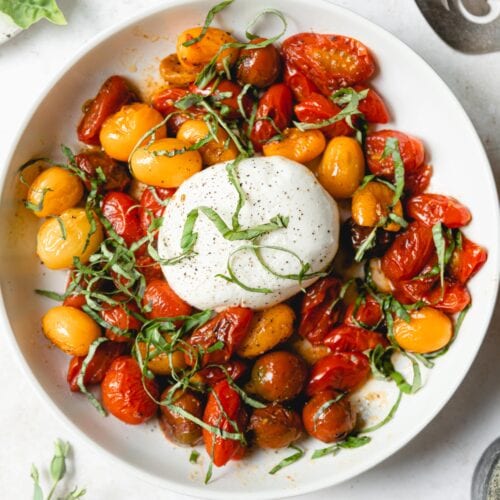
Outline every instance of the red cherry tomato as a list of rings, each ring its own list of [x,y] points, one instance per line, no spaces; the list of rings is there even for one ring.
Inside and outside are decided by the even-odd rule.
[[[191,306],[179,297],[172,289],[165,280],[152,280],[146,287],[143,298],[143,307],[147,309],[146,315],[149,319],[162,318],[170,318],[180,316],[186,316],[191,314],[192,310]]]
[[[437,255],[434,251],[429,260],[420,271],[418,276],[403,280],[394,283],[396,288],[395,287],[394,295],[397,300],[404,304],[410,304],[424,300],[424,298],[434,286],[439,279],[439,275],[431,273],[431,271],[437,263]]]
[[[263,95],[260,99],[256,115],[255,123],[250,136],[255,149],[260,152],[263,144],[283,130],[290,124],[293,112],[292,93],[290,89],[283,83],[272,85]]]
[[[412,218],[428,226],[432,226],[439,222],[450,228],[459,228],[469,223],[471,219],[471,213],[467,208],[455,199],[447,196],[436,194],[422,194],[412,198],[407,202],[406,209],[407,214]]]
[[[367,295],[361,303],[357,306],[354,304],[349,305],[346,310],[344,317],[344,324],[352,326],[357,326],[376,327],[381,321],[383,317],[381,306],[371,295]]]
[[[246,413],[241,403],[240,395],[229,385],[226,379],[217,383],[209,395],[203,418],[204,423],[227,432],[234,433],[243,433],[246,425],[247,417]],[[241,458],[245,451],[244,445],[238,440],[220,437],[203,428],[203,438],[206,450],[213,462],[214,466],[220,467],[226,464],[229,460]]]
[[[63,306],[69,306],[81,309],[86,303],[85,295],[78,293],[73,293],[65,298],[63,302]],[[76,271],[71,270],[68,275],[66,286],[66,292],[73,280]],[[85,289],[89,286],[83,278],[80,282],[80,287]]]
[[[339,307],[331,307],[337,301],[342,284],[337,278],[331,277],[321,278],[307,290],[302,302],[301,309],[301,319],[298,332],[301,336],[307,338],[311,343],[316,344],[321,343],[326,335],[333,327],[339,318]]]
[[[308,78],[290,64],[286,64],[284,71],[284,82],[291,90],[296,101],[301,102],[308,99],[313,94],[321,93],[316,85]]]
[[[159,263],[152,258],[151,256],[147,255],[142,255],[137,257],[136,258],[136,266],[137,270],[143,274],[145,278],[147,285],[154,280],[164,280],[164,276]]]
[[[453,280],[446,278],[444,282],[444,292],[441,287],[440,283],[424,297],[424,301],[431,306],[448,314],[454,314],[459,312],[466,308],[471,302],[471,297],[465,286]]]
[[[150,227],[152,220],[161,217],[166,206],[160,202],[164,201],[172,197],[176,190],[175,188],[162,188],[150,186],[143,191],[140,202],[140,221],[143,232],[146,233]]]
[[[424,266],[429,260],[435,250],[431,228],[418,222],[411,222],[405,232],[398,235],[381,260],[381,267],[386,277],[394,283],[404,280],[410,279],[418,275]]]
[[[406,175],[417,170],[424,163],[424,150],[422,142],[401,132],[393,130],[383,130],[369,134],[366,140],[366,154],[368,166],[371,173],[385,177],[392,180],[394,175],[394,168],[392,156],[382,157],[386,144],[387,138],[394,138],[398,140],[400,153],[404,166]]]
[[[104,376],[114,359],[126,353],[127,346],[122,343],[117,343],[108,341],[103,343],[97,347],[93,357],[87,366],[84,376],[84,385],[98,384],[103,380]],[[79,357],[73,356],[70,361],[67,374],[67,381],[70,387],[71,391],[76,392],[80,390],[77,384],[77,380],[81,370],[85,356]]]
[[[102,202],[102,213],[110,223],[114,231],[123,238],[127,246],[139,240],[144,234],[141,227],[139,215],[139,208],[136,201],[130,196],[124,193],[115,191],[112,191],[107,193]]]
[[[318,123],[329,119],[337,115],[342,109],[332,101],[321,94],[312,94],[305,100],[301,102],[294,107],[295,114],[300,121],[306,123]],[[321,129],[328,138],[344,135],[353,135],[353,129],[343,119]]]
[[[336,352],[323,357],[314,364],[311,371],[309,382],[306,389],[307,395],[311,396],[326,389],[333,389],[348,392],[352,391],[360,387],[368,378],[370,374],[370,366],[367,356],[360,352]]]
[[[346,325],[340,325],[332,330],[324,339],[324,344],[330,348],[334,352],[360,352],[374,348],[378,345],[386,346],[388,343],[385,337],[377,332],[354,326]]]
[[[99,191],[123,191],[129,186],[131,178],[127,168],[124,164],[119,163],[110,157],[106,153],[99,151],[84,151],[75,156],[75,160],[76,166],[86,174],[86,181],[83,182],[89,191],[92,187],[91,179],[97,179],[97,168],[101,169],[106,181],[98,186]]]
[[[194,349],[202,349],[201,367],[210,364],[220,364],[228,361],[241,343],[247,332],[253,317],[253,311],[248,308],[236,306],[237,307],[231,307],[219,313],[209,321],[194,331],[188,341]],[[196,361],[196,355],[192,352],[186,354],[186,362],[192,366]],[[222,348],[210,352],[206,352],[210,347],[214,346],[218,341],[223,343]]]
[[[384,102],[380,96],[373,88],[367,87],[364,85],[355,85],[353,89],[359,92],[368,89],[368,93],[365,99],[361,100],[358,106],[358,108],[364,116],[367,122],[385,124],[390,120],[390,115]]]
[[[131,340],[131,335],[126,335],[132,331],[137,331],[141,328],[142,322],[131,313],[140,313],[139,309],[136,303],[129,300],[126,296],[117,295],[113,298],[118,302],[122,302],[118,305],[103,304],[103,308],[100,312],[100,315],[103,320],[110,325],[123,331],[123,335],[116,332],[111,328],[106,328],[106,336],[111,340],[117,342],[127,342]]]
[[[451,276],[456,279],[459,283],[464,284],[479,271],[486,261],[488,255],[486,249],[478,245],[462,235],[462,245],[461,249],[457,248],[453,253],[449,267]]]
[[[415,196],[420,194],[424,192],[429,186],[432,175],[432,167],[427,164],[422,164],[418,169],[408,173],[405,173],[405,191],[411,196]]]
[[[136,425],[145,422],[155,415],[157,408],[157,403],[149,396],[148,391],[154,399],[158,399],[159,395],[159,391],[158,386],[155,380],[144,378],[144,383],[147,389],[143,386],[141,370],[136,360],[130,356],[122,356],[115,359],[107,371],[101,384],[102,396],[103,405],[112,415],[126,423]]]
[[[222,380],[228,379],[227,378],[226,374],[222,368],[224,368],[233,381],[235,381],[242,377],[247,372],[248,367],[242,360],[234,359],[220,365],[214,366],[207,366],[198,371],[196,375],[201,378],[204,384],[213,386]]]
[[[99,136],[100,130],[105,120],[110,116],[118,111],[123,105],[135,100],[135,95],[131,92],[125,79],[119,76],[114,75],[107,79],[102,86],[96,96],[89,104],[78,126],[77,132],[79,140],[90,145],[100,145]]]
[[[198,88],[195,84],[191,84],[189,89],[191,93],[198,94],[204,96],[212,96],[214,101],[220,106],[228,106],[229,112],[224,116],[229,119],[237,119],[241,117],[240,109],[238,103],[238,98],[243,88],[237,83],[227,80],[222,80],[214,87],[215,82],[211,82],[203,89]],[[245,94],[242,99],[242,105],[245,112],[246,116],[250,116],[252,109],[252,102],[249,96]],[[221,98],[220,96],[226,94],[231,94],[231,96]]]
[[[329,95],[334,91],[341,87],[349,86],[366,81],[372,76],[375,70],[375,63],[367,47],[357,40],[343,36],[325,34],[305,33],[300,33],[287,38],[282,45],[282,52],[286,64],[291,64],[313,81],[324,95]]]

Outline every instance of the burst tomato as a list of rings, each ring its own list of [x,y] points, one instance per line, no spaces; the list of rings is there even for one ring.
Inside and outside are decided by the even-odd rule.
[[[140,202],[140,221],[143,232],[146,233],[150,227],[152,220],[161,217],[165,208],[165,204],[160,203],[172,197],[176,190],[175,188],[162,188],[150,186],[143,191]]]
[[[181,88],[168,88],[161,91],[152,98],[152,106],[166,117],[171,114],[174,113],[167,122],[168,136],[176,136],[178,130],[183,123],[188,120],[194,115],[199,116],[204,113],[196,107],[189,107],[184,113],[174,106],[178,101],[190,93],[187,89]]]
[[[137,314],[140,312],[136,303],[131,301],[127,301],[127,296],[118,295],[114,297],[117,302],[123,302],[117,305],[103,304],[103,308],[100,312],[100,315],[103,320],[111,326],[106,329],[106,336],[111,340],[118,342],[127,342],[131,340],[130,331],[138,331],[141,327],[141,321],[134,316],[133,313]],[[122,334],[114,331],[112,327],[117,328],[124,333]]]
[[[243,435],[247,420],[247,415],[242,405],[239,394],[232,388],[226,380],[217,383],[209,395],[203,418],[204,423],[227,432]],[[245,447],[240,440],[218,436],[204,428],[203,431],[203,438],[206,450],[213,462],[214,466],[220,467],[224,465],[231,459],[238,459],[242,457],[245,451]]]
[[[163,280],[164,276],[159,263],[150,256],[148,255],[143,255],[136,258],[136,266],[137,270],[143,274],[145,278],[147,285],[154,280]]]
[[[246,372],[248,368],[246,364],[241,360],[237,359],[234,359],[220,365],[208,366],[199,370],[191,381],[195,383],[200,382],[211,386],[213,386],[222,380],[226,380],[228,375],[233,381],[235,381],[242,377]]]
[[[358,388],[368,379],[370,372],[370,367],[367,356],[360,352],[335,352],[319,360],[313,365],[309,381],[306,390],[307,394],[311,396],[319,392],[327,389],[331,389],[349,392]]]
[[[361,352],[366,350],[375,348],[378,345],[386,346],[388,343],[385,337],[379,333],[355,326],[347,325],[340,325],[332,330],[324,339],[324,344],[334,352]]]
[[[366,81],[372,76],[375,70],[375,63],[367,47],[355,39],[343,36],[311,33],[300,33],[287,38],[282,45],[282,51],[286,64],[291,64],[313,81],[325,95],[330,95],[334,91],[341,87],[349,86]]]
[[[390,118],[390,115],[384,102],[378,93],[372,88],[361,85],[357,85],[353,88],[358,92],[368,89],[368,93],[365,99],[361,100],[358,106],[359,111],[363,114],[367,122],[384,124],[388,122]]]
[[[439,222],[450,228],[459,228],[469,223],[471,219],[471,213],[466,207],[455,199],[447,196],[436,194],[421,194],[412,198],[407,202],[406,209],[408,215],[412,218],[428,226],[432,226]]]
[[[459,312],[466,308],[471,302],[471,298],[469,293],[465,286],[453,280],[446,278],[444,282],[444,291],[441,287],[440,282],[435,288],[425,295],[423,299],[429,305],[448,314],[454,314]]]
[[[192,307],[179,297],[172,289],[165,280],[152,280],[146,287],[143,298],[143,307],[147,310],[146,315],[149,319],[166,318],[191,315]]]
[[[432,175],[432,169],[431,165],[427,164],[422,164],[419,168],[411,172],[405,174],[405,191],[411,196],[415,196],[420,194],[426,190],[429,186]]]
[[[99,135],[102,125],[107,118],[119,110],[123,105],[135,100],[135,95],[131,92],[125,79],[119,76],[114,75],[106,80],[95,97],[86,108],[84,115],[79,123],[77,131],[79,140],[90,145],[100,145]]]
[[[251,132],[251,139],[255,149],[260,152],[263,144],[286,128],[291,122],[293,111],[292,94],[290,89],[284,84],[275,84],[268,89],[259,100],[254,127]]]
[[[121,192],[113,191],[107,193],[102,202],[102,213],[110,223],[115,232],[124,239],[126,245],[129,246],[140,239],[144,234],[141,227],[139,215],[139,208],[136,201],[130,196]]]
[[[478,245],[462,235],[462,244],[460,248],[455,249],[450,262],[449,269],[451,276],[456,279],[459,283],[464,284],[474,275],[478,272],[487,260],[487,253],[486,249]]]
[[[418,276],[413,277],[409,279],[399,281],[395,283],[396,288],[394,294],[397,300],[404,304],[409,304],[424,300],[425,295],[431,290],[439,279],[439,275],[431,272],[437,263],[437,254],[434,252],[429,260],[420,271]]]
[[[284,71],[284,82],[291,90],[296,101],[301,102],[308,99],[313,94],[320,93],[320,91],[316,85],[308,78],[290,64],[286,64]]]
[[[103,343],[97,347],[93,357],[86,367],[83,381],[85,386],[99,383],[103,380],[104,376],[114,359],[122,355],[126,352],[127,346],[121,343],[117,343],[108,341]],[[73,356],[70,361],[67,374],[67,381],[70,387],[71,391],[76,392],[80,391],[77,382],[85,357],[79,357]]]
[[[338,320],[340,314],[339,307],[334,305],[338,299],[342,283],[337,278],[331,277],[326,277],[318,281],[308,289],[302,301],[301,310],[301,319],[298,332],[303,337],[307,338],[311,343],[316,344],[321,343],[326,334],[330,331]]]
[[[130,356],[121,356],[114,360],[105,375],[101,385],[103,405],[112,415],[126,423],[136,425],[145,422],[155,415],[157,408],[157,403],[151,398],[158,399],[159,393],[158,385],[154,379],[144,378],[145,389],[143,385],[141,370],[136,360]]]
[[[370,295],[366,295],[363,301],[360,302],[359,305],[351,304],[347,307],[344,317],[344,322],[346,325],[355,326],[376,327],[381,321],[383,317],[380,304]]]
[[[86,181],[83,182],[89,191],[92,187],[91,179],[97,179],[97,169],[100,168],[106,180],[104,183],[99,185],[99,191],[124,191],[129,185],[131,179],[127,167],[108,156],[106,153],[99,151],[84,151],[75,156],[75,160],[76,166],[86,174]]]
[[[197,348],[202,356],[201,361],[202,366],[213,363],[221,364],[228,361],[241,343],[247,332],[254,314],[251,309],[243,307],[235,307],[231,307],[219,313],[209,321],[194,331],[188,341],[191,344],[193,352]],[[186,362],[191,365],[196,362],[196,355],[194,352],[186,353]],[[222,347],[211,352],[206,352],[218,342],[222,342]]]

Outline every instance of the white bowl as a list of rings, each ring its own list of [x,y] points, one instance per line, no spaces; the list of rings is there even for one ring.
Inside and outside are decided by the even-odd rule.
[[[2,169],[0,276],[3,300],[0,309],[6,337],[39,394],[74,431],[145,479],[182,493],[213,498],[278,498],[317,490],[346,480],[374,466],[403,446],[423,429],[451,397],[472,363],[485,334],[495,301],[499,272],[499,211],[494,181],[483,147],[462,107],[444,83],[423,60],[389,33],[351,12],[319,0],[240,0],[217,16],[217,23],[243,38],[245,24],[264,8],[273,7],[286,13],[289,24],[287,35],[301,31],[337,33],[355,37],[368,45],[377,59],[379,71],[373,83],[389,104],[394,121],[389,126],[409,132],[423,139],[435,170],[431,190],[456,196],[471,209],[474,218],[465,234],[489,249],[489,260],[470,285],[474,304],[455,343],[429,374],[426,385],[417,395],[405,397],[394,420],[373,434],[373,441],[367,446],[315,461],[305,458],[274,476],[266,474],[288,451],[273,453],[257,452],[243,462],[232,464],[220,470],[208,486],[203,485],[203,466],[188,463],[189,450],[174,447],[164,439],[155,425],[134,427],[125,425],[112,417],[102,418],[82,396],[69,393],[65,379],[68,356],[51,347],[40,332],[40,316],[53,303],[34,294],[34,288],[64,289],[64,273],[50,272],[41,266],[35,254],[36,219],[19,208],[16,198],[16,169],[29,158],[43,156],[60,157],[58,146],[61,142],[77,148],[75,128],[79,118],[81,104],[92,95],[107,76],[114,73],[126,75],[147,94],[154,86],[159,58],[173,51],[176,35],[185,28],[202,23],[208,9],[214,2],[176,0],[150,9],[100,35],[81,50],[47,89],[22,127],[6,168]],[[269,36],[277,31],[278,24],[273,20],[259,23],[259,33]],[[380,396],[389,398],[379,406],[387,408],[392,398],[389,386]],[[309,452],[320,444],[311,440],[305,444]]]

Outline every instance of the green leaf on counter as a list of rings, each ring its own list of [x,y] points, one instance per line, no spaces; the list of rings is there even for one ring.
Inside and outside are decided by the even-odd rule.
[[[59,8],[55,0],[0,0],[0,12],[5,14],[17,25],[23,29],[27,29],[33,24],[42,19],[46,19],[55,24],[62,25],[68,24],[62,12]]]

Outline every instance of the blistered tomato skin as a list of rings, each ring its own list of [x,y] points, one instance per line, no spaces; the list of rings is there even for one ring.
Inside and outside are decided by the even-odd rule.
[[[311,396],[321,391],[328,389],[332,389],[347,392],[353,391],[361,386],[368,378],[370,374],[370,367],[367,356],[360,352],[340,352],[333,353],[321,359],[315,363],[312,369],[306,391]]]
[[[180,62],[177,56],[177,54],[173,53],[164,58],[161,62],[159,68],[160,74],[167,84],[169,85],[182,87],[194,82],[197,76],[197,72],[190,69],[186,69]]]
[[[139,314],[140,312],[136,303],[128,300],[126,296],[119,295],[115,295],[114,299],[120,303],[116,305],[104,304],[100,314],[103,321],[110,325],[106,330],[106,336],[111,340],[117,342],[128,342],[133,338],[133,334],[137,332],[141,327],[142,323],[133,313]],[[116,331],[116,327],[120,332]]]
[[[344,317],[344,324],[351,326],[361,326],[365,328],[373,328],[379,325],[383,318],[382,308],[379,302],[370,295],[366,295],[362,301],[357,305],[354,303],[349,305],[346,310]]]
[[[486,261],[488,255],[486,249],[478,245],[462,235],[462,243],[461,248],[457,248],[453,253],[449,267],[451,276],[462,284],[466,284],[470,278],[476,274],[482,267]]]
[[[355,326],[347,325],[340,325],[331,331],[324,340],[324,344],[334,352],[362,352],[368,350],[373,349],[378,345],[385,347],[388,343],[387,339],[379,333]]]
[[[128,424],[137,425],[147,421],[155,415],[157,410],[157,404],[152,398],[157,400],[159,395],[158,387],[156,381],[145,377],[144,380],[145,385],[152,397],[146,391],[143,386],[141,370],[136,360],[130,356],[121,356],[113,361],[104,378],[101,384],[103,406],[113,415],[117,418]]]
[[[57,306],[49,309],[42,319],[42,330],[47,338],[60,349],[68,354],[75,356],[85,356],[88,352],[90,346],[95,340],[101,336],[101,330],[99,326],[92,318],[82,311],[76,308],[65,306]]]
[[[390,119],[390,115],[384,102],[378,93],[372,88],[367,87],[363,85],[357,85],[353,88],[358,92],[360,92],[368,89],[368,93],[366,97],[359,102],[358,109],[363,115],[367,122],[383,124],[387,123]]]
[[[471,302],[471,298],[467,288],[463,285],[448,278],[445,278],[444,285],[444,290],[442,289],[440,283],[423,297],[423,301],[432,307],[448,314],[454,314],[463,311]]]
[[[313,94],[319,94],[320,91],[316,85],[308,78],[289,63],[285,64],[283,79],[284,77],[284,83],[292,90],[295,101],[301,102],[308,99]]]
[[[82,152],[75,156],[75,160],[76,166],[86,174],[87,179],[84,183],[88,190],[92,190],[92,185],[91,180],[98,178],[97,173],[99,167],[107,180],[102,184],[98,185],[98,191],[124,191],[129,185],[131,179],[127,167],[111,158],[103,152],[90,150]]]
[[[37,239],[37,253],[41,261],[50,269],[61,269],[73,267],[73,257],[78,257],[83,265],[88,262],[91,255],[96,252],[103,239],[103,229],[96,217],[96,231],[90,235],[91,227],[84,208],[72,208],[64,211],[58,219],[54,218],[47,219],[38,230]]]
[[[373,74],[375,70],[375,63],[367,47],[357,40],[345,36],[310,33],[300,33],[287,38],[282,45],[282,53],[286,63],[291,64],[313,81],[320,89],[323,94],[329,95],[340,87],[350,86],[368,80]]]
[[[162,216],[166,205],[175,192],[175,188],[160,188],[148,187],[143,192],[140,201],[139,213],[140,225],[145,235],[151,228],[152,221]]]
[[[305,429],[309,435],[325,443],[330,443],[341,440],[354,429],[356,422],[356,415],[349,402],[345,397],[334,403],[327,405],[325,410],[325,404],[339,397],[339,393],[331,390],[326,390],[320,392],[313,396],[303,408],[302,416]]]
[[[240,83],[253,85],[258,88],[263,88],[268,87],[274,83],[279,76],[281,69],[281,65],[280,54],[274,45],[270,44],[265,47],[256,49],[243,49],[240,53],[239,60],[237,64],[237,78]],[[251,44],[258,44],[267,40],[264,38],[257,38],[252,40]]]
[[[126,162],[134,149],[144,135],[154,127],[158,126],[164,118],[159,112],[148,105],[143,103],[135,103],[133,104],[124,106],[116,113],[110,116],[103,124],[100,133],[100,140],[103,149],[107,155],[116,160]],[[155,132],[155,138],[158,139],[164,138],[166,133],[165,126],[159,126]]]
[[[148,185],[165,188],[177,188],[181,183],[202,169],[202,158],[199,152],[195,150],[188,151],[190,144],[186,141],[174,138],[164,138],[157,141],[150,145],[142,146],[135,151],[131,158],[131,167],[132,175],[138,180]],[[162,153],[160,152],[170,152],[172,156]]]
[[[372,231],[372,228],[368,226],[361,226],[355,223],[351,217],[343,224],[341,234],[342,242],[347,250],[351,252],[353,256],[359,248],[367,239]],[[382,257],[393,241],[395,236],[394,232],[387,231],[383,228],[379,228],[376,233],[376,236],[374,246],[364,253],[367,258],[378,257]]]
[[[191,306],[178,297],[165,280],[152,280],[147,286],[143,298],[143,307],[147,308],[148,312],[146,314],[149,319],[177,317],[178,316],[186,316],[191,314],[192,310]]]
[[[32,183],[28,192],[27,201],[36,207],[32,212],[39,217],[55,216],[59,215],[65,210],[74,207],[81,199],[83,195],[83,186],[78,177],[62,167],[51,167],[42,172]]]
[[[425,193],[411,198],[407,204],[407,212],[410,217],[428,226],[434,226],[439,221],[449,228],[457,228],[465,226],[470,222],[472,217],[470,211],[456,199],[442,195]]]

